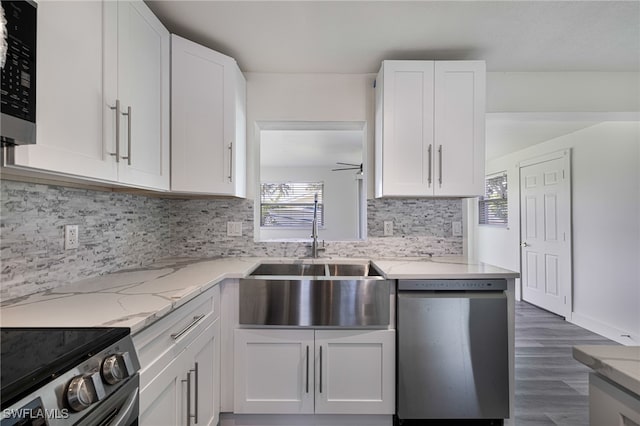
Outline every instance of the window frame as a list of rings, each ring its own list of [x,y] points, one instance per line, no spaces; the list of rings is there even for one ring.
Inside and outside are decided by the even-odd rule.
[[[483,226],[499,228],[508,228],[509,224],[508,184],[508,176],[505,170],[500,172],[491,174],[485,176],[485,195],[478,197],[478,215],[477,220],[479,226]],[[489,191],[491,186],[490,181],[496,181],[503,180],[500,183],[504,189],[498,193],[498,197],[491,197]],[[495,214],[491,214],[490,210],[498,211],[502,211],[504,215],[504,219],[502,219]],[[491,206],[494,206],[492,210]]]

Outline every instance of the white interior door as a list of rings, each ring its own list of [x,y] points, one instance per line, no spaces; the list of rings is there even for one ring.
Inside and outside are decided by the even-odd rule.
[[[521,250],[521,275],[523,300],[569,319],[571,309],[571,290],[572,286],[571,263],[571,235],[570,174],[569,150],[558,155],[520,163]]]

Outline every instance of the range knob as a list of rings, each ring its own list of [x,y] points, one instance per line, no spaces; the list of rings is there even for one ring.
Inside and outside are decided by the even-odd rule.
[[[70,382],[66,391],[66,399],[71,409],[77,412],[81,411],[87,408],[92,404],[104,398],[105,396],[105,391],[100,378],[100,374],[96,371],[89,374],[74,377]]]
[[[110,355],[104,359],[101,370],[102,376],[105,382],[113,386],[131,375],[134,371],[130,357],[128,352],[124,352],[122,353],[114,354]]]

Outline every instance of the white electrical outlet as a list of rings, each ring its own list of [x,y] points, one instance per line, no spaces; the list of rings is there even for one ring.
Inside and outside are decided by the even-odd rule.
[[[227,222],[227,236],[242,236],[242,222]]]
[[[78,225],[65,225],[64,229],[65,231],[65,235],[64,246],[65,250],[76,249],[79,247],[79,229]]]
[[[457,221],[453,221],[455,222],[452,222],[452,232],[453,236],[462,236],[462,222]]]
[[[383,235],[386,236],[392,236],[393,234],[393,221],[384,221],[383,226]]]

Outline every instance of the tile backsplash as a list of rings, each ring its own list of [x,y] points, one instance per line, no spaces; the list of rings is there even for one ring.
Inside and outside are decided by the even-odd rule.
[[[253,201],[236,199],[165,199],[136,195],[3,180],[0,184],[0,248],[1,276],[0,299],[7,300],[55,287],[73,281],[129,267],[145,265],[167,256],[207,257],[218,256],[273,256],[296,257],[309,255],[308,243],[298,242],[254,242]],[[325,256],[354,257],[394,257],[434,255],[461,255],[463,250],[462,237],[452,237],[451,221],[462,221],[462,201],[458,199],[377,199],[368,201],[368,237],[366,241],[328,242]],[[63,237],[65,224],[79,224],[80,249],[64,250]],[[243,222],[243,237],[229,237],[225,234],[227,221]],[[383,223],[386,219],[394,221],[394,237],[383,237]]]
[[[128,267],[139,266],[168,255],[171,234],[168,222],[170,205],[161,199],[117,193],[11,181],[2,179],[0,183],[0,243],[1,279],[0,298],[4,300],[59,286],[66,283]],[[66,224],[79,225],[79,249],[64,250],[64,228]]]

